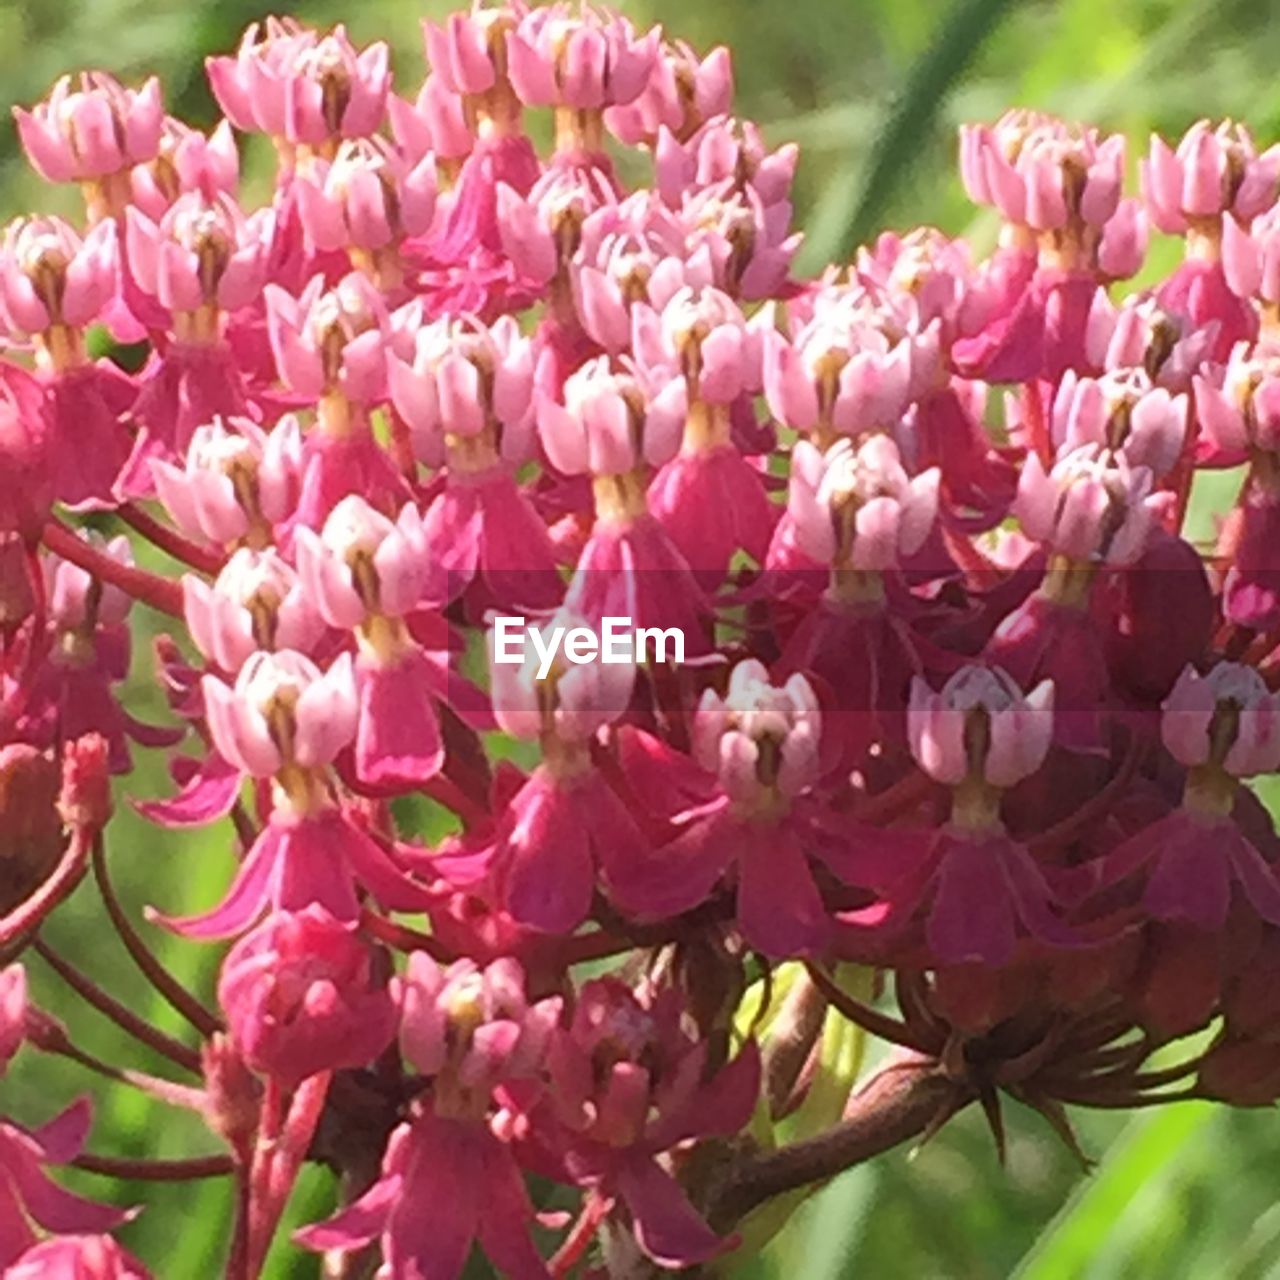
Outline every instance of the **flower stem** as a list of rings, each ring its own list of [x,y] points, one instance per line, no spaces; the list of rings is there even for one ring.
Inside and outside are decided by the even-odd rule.
[[[221,555],[192,541],[157,519],[133,502],[126,502],[118,508],[116,514],[126,523],[155,546],[175,559],[200,572],[214,577],[226,562]]]
[[[173,617],[182,618],[184,613],[182,591],[178,582],[120,562],[79,537],[70,529],[55,519],[50,519],[44,528],[42,539],[47,549],[63,559],[75,564],[101,581],[115,586],[131,597]]]
[[[785,1192],[828,1179],[929,1130],[940,1116],[952,1113],[973,1099],[962,1086],[944,1076],[935,1059],[911,1056],[880,1070],[851,1100],[843,1122],[815,1137],[737,1161],[713,1190],[706,1216],[717,1230],[726,1231],[761,1204]]]
[[[208,1010],[169,973],[143,941],[134,928],[116,895],[108,873],[104,842],[99,838],[93,849],[93,866],[95,877],[109,916],[131,957],[159,994],[205,1038],[222,1028],[220,1020]]]
[[[179,1066],[197,1075],[201,1074],[201,1061],[198,1053],[141,1019],[53,950],[43,939],[36,937],[32,944],[35,950],[78,995],[131,1036]]]

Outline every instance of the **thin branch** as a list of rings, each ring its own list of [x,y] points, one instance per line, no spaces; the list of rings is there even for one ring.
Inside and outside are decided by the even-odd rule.
[[[68,527],[55,519],[49,519],[41,536],[45,546],[56,555],[78,566],[100,581],[114,585],[131,597],[173,617],[184,617],[182,590],[178,582],[120,562],[78,536]]]
[[[230,1155],[220,1154],[182,1159],[135,1159],[87,1153],[83,1153],[71,1162],[73,1166],[84,1171],[108,1177],[135,1180],[174,1182],[189,1181],[228,1175],[234,1171],[234,1163]]]
[[[159,994],[205,1038],[222,1028],[222,1023],[173,977],[137,933],[119,901],[109,877],[103,839],[99,837],[94,846],[93,865],[96,880],[109,916],[131,957]]]
[[[225,562],[224,557],[218,553],[197,544],[157,519],[133,502],[126,502],[116,509],[116,514],[149,542],[175,559],[200,572],[214,576],[220,571]]]
[[[202,1071],[199,1053],[140,1018],[58,954],[42,939],[37,936],[32,943],[33,948],[67,984],[88,1003],[114,1022],[125,1032],[178,1065],[197,1075]]]
[[[973,1094],[943,1074],[933,1059],[911,1056],[883,1069],[852,1097],[843,1122],[815,1137],[743,1159],[731,1167],[711,1193],[707,1218],[718,1231],[727,1231],[760,1204],[789,1191],[828,1179],[929,1130],[939,1116],[948,1116],[973,1100]]]

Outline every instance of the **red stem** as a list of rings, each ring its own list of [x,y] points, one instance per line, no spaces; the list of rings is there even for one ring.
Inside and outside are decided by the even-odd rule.
[[[115,586],[133,598],[175,618],[183,618],[183,599],[180,583],[135,567],[123,564],[77,536],[66,526],[52,518],[46,525],[42,536],[44,544],[51,552],[80,567],[102,582]]]
[[[217,552],[201,546],[155,518],[135,503],[128,502],[117,508],[116,514],[126,523],[155,546],[177,560],[198,571],[215,577],[225,563],[225,558]]]
[[[94,847],[93,866],[96,880],[109,916],[131,957],[159,994],[205,1038],[222,1028],[222,1022],[207,1009],[168,972],[134,929],[115,893],[109,877],[103,840],[99,838]]]
[[[59,862],[50,876],[30,895],[0,919],[0,946],[6,945],[17,937],[35,928],[77,887],[85,872],[90,848],[90,835],[86,829],[77,827],[73,831]]]
[[[458,958],[439,939],[395,922],[365,907],[361,912],[361,923],[375,938],[405,952],[423,951],[439,962],[447,964]]]
[[[554,1280],[562,1280],[584,1256],[611,1207],[611,1201],[593,1192],[588,1195],[580,1214],[557,1251],[548,1262],[548,1268]]]
[[[78,995],[131,1036],[173,1062],[197,1075],[203,1072],[199,1053],[157,1029],[136,1015],[59,955],[42,938],[36,937],[32,944],[35,950]]]
[[[74,1167],[92,1173],[114,1178],[153,1181],[177,1182],[224,1176],[234,1171],[234,1165],[231,1156],[220,1154],[182,1159],[135,1159],[83,1153],[71,1162]]]

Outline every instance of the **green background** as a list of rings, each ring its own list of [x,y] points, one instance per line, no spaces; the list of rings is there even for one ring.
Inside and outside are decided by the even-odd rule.
[[[816,270],[880,228],[932,223],[987,247],[995,237],[993,221],[967,207],[954,172],[954,127],[1016,105],[1042,108],[1130,134],[1134,162],[1152,128],[1175,136],[1200,115],[1244,118],[1263,142],[1280,137],[1280,13],[1275,5],[1233,0],[1073,0],[1062,4],[975,0],[666,0],[622,6],[639,23],[658,21],[702,49],[724,42],[734,50],[739,113],[763,122],[770,140],[802,143],[797,220],[809,230],[801,266]],[[1099,1163],[1088,1178],[1037,1118],[1012,1107],[1007,1167],[1000,1168],[978,1117],[962,1116],[919,1154],[896,1153],[844,1176],[811,1200],[764,1256],[735,1264],[734,1277],[849,1277],[1195,1278],[1280,1276],[1280,1125],[1274,1113],[1182,1104],[1138,1115],[1078,1114],[1082,1145]],[[160,72],[171,110],[198,124],[214,119],[201,59],[232,48],[243,25],[271,7],[239,0],[0,0],[0,91],[6,105],[34,102],[62,71],[101,67],[127,79]],[[72,1094],[92,1088],[100,1100],[93,1149],[119,1154],[177,1155],[214,1149],[198,1124],[122,1089],[102,1089],[79,1068],[27,1052],[3,1087],[2,1108],[34,1123]],[[229,876],[228,835],[222,828],[163,839],[133,816],[124,811],[112,827],[110,856],[124,894],[135,911],[150,901],[170,911],[195,910],[216,901]],[[230,1208],[226,1186],[213,1183],[145,1189],[150,1210],[122,1234],[164,1280],[196,1280],[217,1274]],[[163,1028],[181,1034],[180,1022],[137,977],[85,886],[49,928],[50,939]],[[424,71],[417,19],[453,6],[370,0],[340,4],[310,0],[293,11],[316,25],[345,20],[358,43],[381,37],[393,43],[398,86],[415,92]],[[34,958],[30,966],[39,998],[70,1021],[77,1041],[107,1059],[154,1071],[164,1068],[94,1014],[72,1004]],[[75,190],[45,191],[25,169],[5,110],[0,128],[0,205],[6,217],[32,209],[76,212]],[[208,995],[217,951],[170,942],[143,925],[177,971]],[[326,1178],[310,1174],[295,1201],[291,1221],[312,1219],[328,1209]],[[277,1249],[270,1276],[315,1276],[316,1262]],[[164,790],[162,765],[147,759],[129,786],[135,795]],[[142,1192],[86,1176],[76,1178],[84,1190],[136,1203]],[[139,679],[131,706],[160,714],[157,694]],[[1159,245],[1143,278],[1170,268],[1178,246]],[[145,644],[136,661],[141,673],[151,660]]]

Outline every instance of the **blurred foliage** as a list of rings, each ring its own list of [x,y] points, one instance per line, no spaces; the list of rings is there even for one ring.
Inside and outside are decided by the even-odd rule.
[[[658,21],[701,48],[724,42],[734,50],[740,114],[764,122],[771,140],[802,143],[797,219],[809,230],[802,265],[814,270],[881,228],[931,223],[989,246],[995,224],[967,206],[954,172],[954,126],[1021,104],[1127,131],[1139,154],[1151,129],[1177,135],[1199,115],[1243,117],[1266,142],[1280,134],[1280,78],[1273,74],[1280,16],[1277,0],[949,0],[639,0],[621,6],[639,23]],[[1100,1163],[1089,1177],[1036,1117],[1011,1107],[1008,1165],[1001,1170],[979,1116],[964,1116],[916,1155],[901,1151],[847,1174],[807,1202],[786,1231],[758,1258],[736,1259],[723,1270],[737,1280],[868,1278],[1070,1280],[1229,1280],[1280,1275],[1280,1128],[1273,1113],[1184,1104],[1136,1115],[1078,1114],[1082,1147]],[[0,212],[6,217],[32,208],[75,213],[75,189],[41,189],[18,156],[8,106],[37,100],[60,73],[92,66],[132,79],[157,71],[175,114],[206,125],[215,115],[201,69],[204,55],[232,49],[242,27],[275,8],[258,0],[0,0]],[[223,827],[163,840],[132,814],[123,795],[110,853],[124,899],[137,918],[147,901],[173,912],[200,909],[217,899],[230,871],[230,833]],[[230,1212],[227,1187],[213,1183],[113,1190],[122,1203],[144,1199],[152,1207],[122,1234],[167,1280],[191,1280],[216,1274]],[[181,1035],[181,1022],[134,972],[85,888],[48,928],[49,941],[165,1030]],[[114,1088],[100,1093],[93,1148],[121,1154],[179,1155],[212,1149],[196,1121]],[[345,20],[356,40],[390,39],[402,92],[415,91],[424,69],[417,18],[454,7],[393,0],[302,0],[292,12],[315,25]],[[5,1108],[34,1122],[51,1114],[56,1100],[92,1084],[71,1064],[25,1055],[6,1087]],[[76,1006],[69,1016],[79,1043],[99,1056],[158,1071],[163,1066],[92,1012]],[[210,997],[216,951],[171,942],[143,925],[179,975]],[[319,1174],[306,1178],[290,1213],[292,1223],[325,1213],[331,1193]],[[318,1263],[277,1250],[268,1273],[275,1279],[316,1276]],[[128,785],[134,796],[164,791],[163,762],[147,759]],[[59,1012],[72,1007],[51,976],[33,961],[37,997]],[[160,715],[154,687],[139,682],[134,709]],[[1161,246],[1150,269],[1166,270],[1177,248]],[[85,1174],[77,1185],[102,1196],[104,1183]]]

